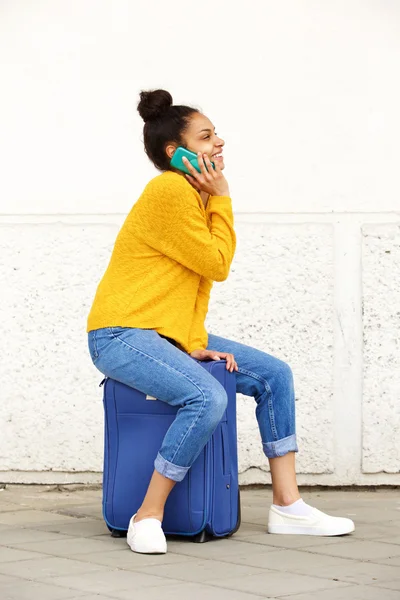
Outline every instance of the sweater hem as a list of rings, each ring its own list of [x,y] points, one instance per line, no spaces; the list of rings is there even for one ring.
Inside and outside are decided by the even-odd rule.
[[[164,327],[161,327],[158,329],[154,327],[145,327],[137,325],[138,324],[133,325],[132,323],[125,320],[117,319],[115,321],[111,321],[108,319],[103,321],[97,320],[94,322],[89,320],[86,327],[86,333],[100,329],[115,327],[137,328],[147,330],[153,330],[157,332],[161,337],[168,338],[172,339],[176,344],[179,349],[189,354],[187,347],[185,348],[184,344],[171,335],[171,330]]]

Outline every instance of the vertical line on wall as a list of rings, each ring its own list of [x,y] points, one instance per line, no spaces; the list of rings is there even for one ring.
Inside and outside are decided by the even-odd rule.
[[[361,250],[361,224],[357,221],[346,220],[334,224],[334,258],[335,280],[334,307],[334,375],[333,388],[334,412],[335,476],[335,484],[340,485],[348,485],[360,483],[362,452],[362,367],[363,345],[362,320],[362,283]]]

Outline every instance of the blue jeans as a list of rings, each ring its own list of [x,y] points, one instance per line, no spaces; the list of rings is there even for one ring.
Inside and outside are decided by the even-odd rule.
[[[155,469],[164,476],[176,481],[182,480],[219,424],[227,405],[227,394],[220,382],[200,365],[199,361],[177,347],[174,342],[150,329],[118,327],[107,327],[88,332],[88,346],[93,363],[101,373],[171,405],[180,407],[173,422],[167,432],[154,463]],[[236,391],[244,395],[254,397],[256,404],[255,411],[265,455],[269,458],[282,456],[291,451],[298,451],[295,429],[295,397],[292,371],[288,364],[264,352],[241,343],[210,334],[207,349],[233,354],[239,370],[234,372],[236,379]]]

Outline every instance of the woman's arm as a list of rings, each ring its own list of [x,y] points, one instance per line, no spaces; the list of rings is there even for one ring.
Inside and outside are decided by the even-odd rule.
[[[233,215],[231,198],[227,196],[211,196],[208,201],[207,210],[210,220],[209,227],[195,192],[184,178],[177,177],[174,181],[156,178],[146,189],[141,200],[141,211],[135,214],[139,227],[137,232],[148,245],[193,271],[214,281],[224,281],[228,276],[236,245],[236,236],[233,226]]]

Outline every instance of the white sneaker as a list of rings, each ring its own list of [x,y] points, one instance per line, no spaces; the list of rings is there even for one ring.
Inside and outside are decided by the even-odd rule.
[[[155,518],[147,518],[140,520],[137,524],[134,520],[137,513],[135,513],[130,520],[127,536],[127,542],[132,551],[140,553],[158,554],[167,553],[167,542],[160,521]]]
[[[331,536],[342,535],[347,534],[355,530],[354,522],[350,519],[346,518],[330,516],[314,507],[310,515],[304,516],[288,514],[279,510],[271,505],[269,512],[268,526],[267,531],[273,534],[289,534],[308,535]]]

